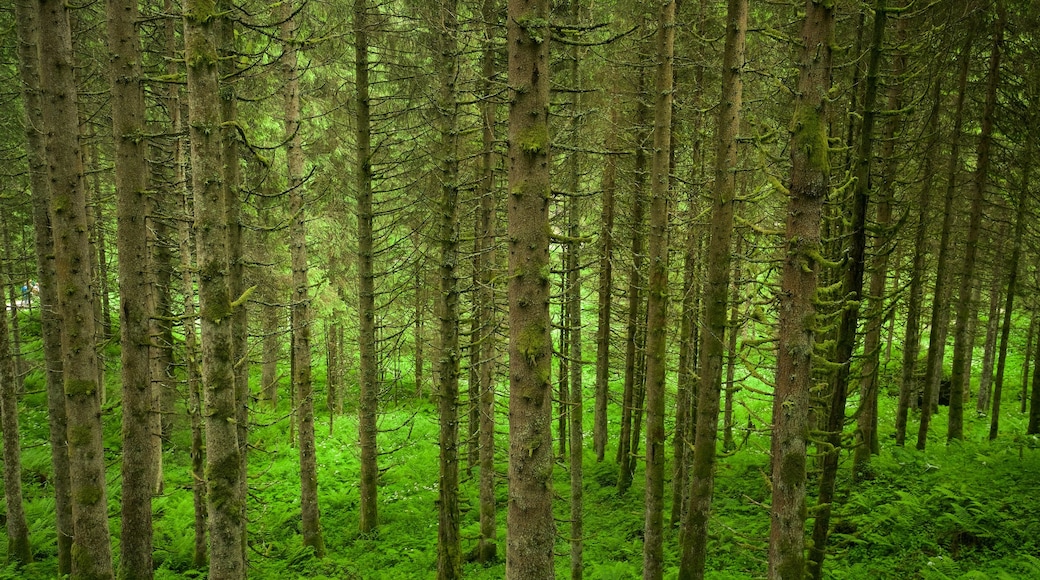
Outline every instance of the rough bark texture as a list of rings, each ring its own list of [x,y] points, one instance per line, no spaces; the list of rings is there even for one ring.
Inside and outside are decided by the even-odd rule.
[[[31,189],[34,235],[34,250],[37,267],[37,277],[40,287],[41,331],[47,395],[47,409],[54,485],[58,560],[58,574],[63,575],[71,574],[71,550],[73,534],[69,462],[67,442],[67,418],[63,389],[63,364],[61,348],[61,313],[58,309],[54,252],[49,205],[51,196],[43,128],[41,97],[39,90],[38,17],[35,0],[18,0],[15,5],[16,30],[18,37],[18,62],[24,108],[26,112],[25,129]]]
[[[498,346],[496,341],[497,327],[495,288],[497,212],[494,165],[496,161],[494,148],[497,105],[490,99],[492,78],[495,70],[495,43],[498,3],[494,0],[483,0],[482,15],[484,22],[482,54],[482,93],[486,98],[481,104],[482,128],[482,177],[479,185],[480,199],[478,240],[480,245],[477,273],[478,280],[477,295],[480,334],[477,338],[479,394],[479,510],[480,532],[477,560],[483,564],[497,560],[497,528],[494,455],[495,449],[495,378]]]
[[[98,362],[95,352],[94,296],[91,279],[86,200],[83,181],[83,170],[77,132],[69,129],[79,126],[70,29],[66,4],[55,0],[40,0],[37,4],[39,11],[39,38],[49,40],[40,44],[40,81],[43,124],[51,190],[50,215],[53,224],[57,302],[62,322],[63,381],[67,414],[67,429],[74,537],[72,553],[72,577],[94,580],[113,577],[107,508],[107,496],[102,435]]]
[[[552,480],[553,462],[551,432],[551,348],[549,308],[549,204],[550,200],[548,110],[549,84],[549,4],[547,0],[509,0],[507,14],[508,79],[510,108],[509,113],[508,274],[510,344],[509,463],[506,576],[510,580],[554,577],[553,549],[556,528],[552,515]]]
[[[297,412],[299,435],[299,456],[301,480],[301,526],[303,546],[312,548],[316,557],[324,557],[325,547],[321,529],[318,498],[311,349],[311,321],[308,270],[307,232],[304,178],[304,154],[302,146],[300,88],[297,49],[297,27],[295,15],[295,2],[289,1],[282,5],[283,74],[285,85],[285,121],[286,151],[291,215],[289,229],[293,293],[291,300],[292,319],[291,347],[293,382],[297,396]]]
[[[718,119],[710,241],[707,252],[707,279],[704,291],[704,304],[699,358],[700,380],[698,394],[695,440],[688,506],[684,529],[680,578],[703,579],[708,543],[708,526],[713,491],[723,355],[725,347],[730,277],[730,250],[734,216],[734,200],[736,189],[737,145],[742,99],[742,84],[741,71],[744,59],[744,42],[747,28],[748,4],[747,0],[728,0],[726,38],[722,76],[722,95]]]
[[[1002,264],[996,263],[993,268],[989,297],[982,369],[979,378],[979,388],[976,403],[976,412],[985,415],[989,408],[993,374],[997,347],[997,340],[1000,323],[1000,308],[1004,278]],[[998,256],[1003,256],[1003,248],[998,246]],[[1006,232],[1002,231],[1000,237],[1004,238]]]
[[[989,177],[991,154],[993,143],[994,119],[997,103],[997,89],[1000,82],[1000,65],[1003,49],[1003,39],[1006,16],[1003,1],[997,0],[998,16],[995,25],[993,43],[990,50],[989,71],[986,89],[986,96],[978,145],[978,152],[973,183],[973,192],[966,243],[966,254],[961,264],[961,278],[960,291],[956,308],[956,320],[954,354],[952,363],[950,409],[947,436],[948,441],[963,438],[963,421],[964,391],[960,387],[970,372],[971,350],[974,334],[969,325],[969,314],[972,304],[972,286],[980,236],[986,189]]]
[[[225,196],[224,149],[221,142],[221,115],[218,79],[217,15],[215,5],[201,0],[189,0],[184,4],[185,38],[192,177],[194,195],[202,346],[201,354],[206,451],[207,506],[211,553],[209,578],[233,580],[244,578],[246,573],[243,554],[241,481],[244,477],[237,424],[238,417],[234,370],[232,326],[233,305],[230,298],[228,276],[228,228]]]
[[[368,0],[354,0],[355,59],[357,123],[357,208],[358,232],[359,320],[360,382],[359,433],[361,452],[360,503],[359,528],[362,533],[373,532],[377,525],[377,448],[378,376],[376,356],[373,224],[370,109],[369,105]]]
[[[109,50],[113,56],[110,64],[113,132],[115,147],[115,181],[117,200],[121,351],[122,395],[122,497],[121,508],[120,577],[150,579],[153,573],[152,554],[152,514],[151,501],[154,482],[152,472],[158,458],[152,443],[153,400],[149,350],[152,313],[148,239],[145,208],[149,208],[144,111],[144,89],[142,81],[140,40],[136,28],[138,13],[136,0],[108,0],[107,5],[107,29]]]
[[[438,561],[437,576],[439,580],[450,580],[462,577],[459,493],[459,377],[460,373],[458,260],[459,248],[459,176],[456,79],[458,74],[458,22],[456,14],[457,0],[439,0],[432,27],[436,54],[435,63],[439,78],[436,101],[439,144],[435,157],[438,164],[439,190],[438,219],[440,253],[439,272],[441,315],[439,332],[441,344],[439,364],[438,406],[440,423],[439,436],[438,533]]]
[[[808,436],[808,413],[815,325],[815,300],[821,246],[820,229],[823,203],[828,193],[830,166],[826,123],[826,96],[830,86],[831,50],[834,21],[833,3],[808,0],[801,36],[802,43],[798,87],[792,124],[790,193],[786,224],[786,256],[782,267],[779,312],[776,383],[773,405],[773,431],[771,449],[772,495],[768,577],[772,580],[802,580],[805,572],[804,543],[806,467],[806,440]]]
[[[648,305],[647,326],[647,357],[645,379],[647,403],[645,516],[644,529],[643,576],[645,580],[660,579],[663,575],[663,527],[665,455],[665,382],[667,367],[666,337],[668,325],[668,228],[669,162],[671,147],[671,130],[675,20],[676,0],[667,0],[659,4],[656,50],[656,72],[654,134],[651,182],[652,191],[650,214]]]

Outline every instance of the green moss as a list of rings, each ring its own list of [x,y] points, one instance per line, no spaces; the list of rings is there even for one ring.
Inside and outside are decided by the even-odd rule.
[[[526,326],[520,333],[517,343],[517,350],[530,364],[545,352],[545,330],[543,326],[537,323],[533,323]]]
[[[814,106],[800,105],[796,109],[792,122],[792,137],[794,147],[805,156],[811,168],[822,173],[830,173],[829,156],[829,147],[826,129],[819,112]]]
[[[87,427],[70,427],[67,434],[68,442],[71,447],[82,447],[88,445],[93,439],[93,434],[91,429]]]
[[[521,150],[528,154],[535,155],[547,153],[549,140],[548,128],[545,123],[537,123],[521,131],[517,138],[517,143]]]
[[[67,396],[90,396],[97,392],[97,384],[95,381],[87,380],[73,379],[67,378],[64,382],[64,391]]]
[[[239,455],[236,451],[225,455],[215,463],[210,465],[207,474],[207,478],[210,483],[209,496],[213,506],[224,514],[225,518],[236,523],[240,521],[240,498],[238,498],[237,491],[241,468]]]
[[[100,487],[89,484],[84,484],[76,487],[74,491],[74,498],[77,503],[81,505],[95,505],[103,498],[103,492]]]

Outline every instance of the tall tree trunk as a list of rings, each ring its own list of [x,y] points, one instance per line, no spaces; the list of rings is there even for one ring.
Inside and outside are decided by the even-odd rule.
[[[377,525],[377,451],[378,375],[376,351],[373,228],[373,205],[371,155],[371,134],[369,92],[368,0],[354,0],[355,59],[357,123],[357,214],[358,226],[359,326],[360,377],[359,434],[361,451],[360,506],[359,527],[362,534],[374,531]]]
[[[290,208],[289,234],[293,292],[290,306],[292,313],[291,347],[293,382],[297,395],[301,492],[302,545],[312,548],[316,557],[324,557],[325,547],[321,529],[318,496],[311,350],[312,318],[310,308],[308,265],[306,207],[305,203],[303,139],[301,133],[300,71],[298,67],[298,31],[295,2],[289,1],[282,4],[282,16],[283,67],[285,102],[285,132]]]
[[[509,260],[508,283],[510,328],[509,487],[506,577],[510,580],[554,577],[553,548],[556,533],[552,512],[552,483],[553,461],[551,435],[551,348],[549,307],[549,203],[550,199],[548,111],[549,81],[549,4],[547,0],[509,0],[507,15],[509,110],[509,160],[508,235]]]
[[[1022,180],[1015,215],[1015,230],[1012,253],[1008,263],[1009,269],[1003,322],[1001,332],[996,374],[994,385],[990,428],[988,436],[991,441],[998,436],[1003,385],[1013,308],[1019,270],[1028,204],[1031,173],[1031,163],[1033,148],[1032,131],[1030,131],[1024,147],[1025,162],[1022,166]],[[1031,324],[1027,342],[1024,366],[1028,367],[1028,352],[1033,329]]]
[[[1025,414],[1027,410],[1027,405],[1029,401],[1029,381],[1031,365],[1031,356],[1035,356],[1036,347],[1034,337],[1036,334],[1037,321],[1035,316],[1031,316],[1029,329],[1027,333],[1026,346],[1023,363],[1022,382],[1022,388],[1019,396],[1020,400],[1019,412]]]
[[[495,449],[495,380],[497,356],[497,324],[495,287],[497,211],[497,194],[495,186],[495,130],[497,106],[491,98],[491,84],[495,73],[496,33],[499,6],[497,0],[483,0],[481,10],[484,26],[481,51],[481,96],[482,142],[479,221],[478,241],[480,245],[478,267],[477,307],[480,333],[477,338],[479,394],[479,513],[480,531],[477,560],[486,564],[497,559],[497,530],[494,457]]]
[[[711,231],[707,257],[705,290],[699,360],[700,376],[692,473],[683,540],[680,578],[703,579],[707,551],[708,525],[713,491],[723,359],[727,321],[730,278],[730,251],[733,229],[737,163],[737,136],[739,131],[743,87],[741,73],[744,61],[744,48],[748,14],[748,0],[728,0],[726,38],[722,75],[722,95],[718,118]]]
[[[738,259],[733,265],[733,279],[731,285],[730,311],[727,336],[727,357],[723,417],[723,450],[728,453],[733,451],[737,448],[733,438],[734,417],[733,412],[734,396],[741,388],[736,384],[735,377],[738,354],[737,337],[741,327],[740,314],[741,294],[740,289],[742,284],[741,277],[742,237],[738,234],[734,241],[733,255]]]
[[[611,316],[612,309],[614,229],[617,155],[607,154],[602,183],[602,191],[599,240],[598,300],[596,342],[597,346],[593,444],[598,462],[602,462],[605,456],[608,433],[608,409],[610,368]],[[617,148],[616,126],[619,121],[617,97],[612,95],[610,104],[611,128],[605,145],[609,153]]]
[[[640,98],[637,103],[637,139],[635,159],[631,225],[631,241],[632,263],[629,276],[625,366],[620,436],[617,457],[619,466],[618,489],[619,494],[626,492],[631,485],[635,466],[635,449],[639,431],[635,426],[637,414],[642,412],[642,374],[640,370],[644,363],[645,352],[639,347],[643,344],[645,320],[643,313],[642,279],[645,233],[644,227],[645,215],[644,189],[646,169],[645,134],[648,112],[645,102]],[[639,95],[644,94],[645,82],[642,72],[639,81]]]
[[[51,449],[55,503],[58,561],[58,575],[71,574],[72,521],[66,436],[66,414],[62,384],[62,360],[60,330],[60,320],[55,293],[53,243],[49,212],[50,188],[48,178],[39,82],[38,15],[34,0],[18,0],[14,5],[15,28],[17,35],[17,63],[21,87],[22,108],[26,115],[23,120],[30,183],[36,275],[39,286],[42,348],[47,393],[49,440]],[[17,313],[12,308],[12,321],[17,320]],[[30,311],[33,290],[29,287]],[[12,294],[15,289],[12,277]]]
[[[953,204],[957,188],[957,176],[960,166],[960,148],[963,130],[964,110],[971,51],[974,40],[974,29],[970,27],[958,60],[959,69],[957,94],[954,112],[954,126],[950,144],[950,155],[947,173],[947,186],[945,196],[936,270],[936,280],[933,295],[929,343],[922,399],[922,410],[916,446],[917,450],[925,450],[927,443],[927,437],[933,410],[932,402],[937,398],[939,382],[942,375],[942,362],[946,343],[949,311],[949,291],[947,287],[951,269],[948,264],[950,257],[949,239],[953,216]]]
[[[7,554],[10,562],[19,567],[32,561],[32,551],[29,538],[29,530],[23,508],[21,454],[18,414],[18,388],[14,363],[10,350],[8,324],[5,315],[0,315],[0,427],[3,431],[2,447],[3,463],[4,496],[6,512]],[[7,251],[6,257],[11,260],[11,254]],[[8,283],[14,285],[13,279]]]
[[[144,89],[142,79],[140,42],[136,26],[138,15],[136,0],[107,0],[107,32],[112,60],[110,65],[113,131],[116,148],[115,179],[117,202],[121,347],[123,436],[120,565],[120,577],[149,579],[153,575],[152,552],[152,512],[151,501],[154,482],[153,471],[158,458],[152,439],[152,417],[158,410],[153,408],[153,392],[150,364],[151,322],[153,317],[151,295],[150,257],[145,209],[149,207],[145,130]]]
[[[234,368],[233,310],[243,306],[231,302],[228,275],[229,254],[224,149],[221,142],[222,124],[218,76],[218,30],[220,23],[216,5],[198,0],[186,0],[184,7],[185,58],[187,63],[189,134],[191,149],[192,186],[194,194],[202,343],[201,356],[205,411],[207,502],[211,555],[210,578],[236,580],[246,576],[243,554],[241,481],[244,477],[237,424],[239,415]]]
[[[768,577],[772,580],[801,580],[805,575],[804,543],[806,468],[806,442],[808,435],[809,392],[816,325],[814,304],[821,248],[820,229],[823,203],[828,194],[830,165],[826,124],[826,96],[830,86],[831,46],[834,23],[833,3],[816,0],[806,0],[806,13],[801,35],[800,70],[792,125],[790,193],[785,236],[787,248],[781,276],[776,382],[773,405],[773,429],[771,449],[772,495]]]
[[[979,378],[979,388],[976,403],[976,412],[985,416],[989,409],[993,375],[997,346],[997,338],[1000,327],[1000,307],[1004,277],[1000,258],[1003,254],[998,242],[997,263],[994,264],[989,292],[989,299],[982,369]],[[1007,232],[1002,232],[1001,237],[1002,239]]]
[[[960,293],[956,307],[957,317],[951,384],[950,411],[947,435],[948,441],[963,438],[963,412],[964,400],[962,386],[965,375],[970,374],[971,347],[973,342],[969,333],[969,311],[971,307],[972,284],[980,235],[986,185],[989,179],[990,161],[990,152],[993,142],[994,119],[997,103],[997,88],[1000,82],[1000,68],[1006,12],[1002,0],[997,0],[998,15],[995,26],[993,43],[990,54],[989,70],[974,179],[970,219],[966,243],[966,255],[961,264],[961,276]]]
[[[459,210],[458,206],[459,146],[457,124],[458,107],[455,81],[458,74],[458,39],[457,0],[440,0],[433,9],[432,30],[434,41],[435,66],[440,80],[436,98],[437,115],[436,119],[439,141],[436,155],[440,184],[439,205],[440,291],[437,299],[441,301],[438,402],[440,425],[439,435],[438,554],[438,580],[450,580],[462,577],[459,493],[459,376],[460,372],[458,263],[459,259]]]
[[[676,0],[666,0],[659,5],[656,51],[656,72],[654,134],[651,182],[652,193],[650,213],[649,270],[645,388],[647,401],[645,517],[644,529],[643,580],[658,580],[663,577],[663,529],[665,446],[665,383],[667,367],[666,337],[668,325],[668,252],[669,163],[671,148],[671,131]]]
[[[918,198],[913,254],[907,303],[907,314],[900,381],[895,424],[896,445],[904,446],[908,416],[916,389],[916,368],[920,351],[920,321],[924,286],[925,266],[927,256],[926,243],[930,222],[928,218],[931,203],[934,169],[940,134],[938,122],[942,94],[941,87],[941,75],[936,75],[932,91],[932,104],[926,123],[928,138],[924,163],[924,179]]]
[[[74,535],[72,576],[87,578],[113,578],[113,570],[109,535],[98,363],[95,353],[94,297],[91,280],[86,199],[78,137],[78,114],[71,37],[66,4],[55,0],[38,0],[39,38],[49,40],[40,43],[40,68],[41,107],[51,188],[50,215],[55,234],[54,241],[56,296],[61,319],[65,403],[67,411],[67,435]]]

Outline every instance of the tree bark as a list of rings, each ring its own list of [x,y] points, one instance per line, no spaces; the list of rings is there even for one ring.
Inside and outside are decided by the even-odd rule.
[[[773,405],[773,430],[771,450],[772,496],[768,577],[772,580],[801,580],[805,574],[804,545],[806,466],[806,441],[808,437],[808,414],[815,326],[815,300],[821,247],[820,228],[823,204],[828,194],[830,165],[826,124],[826,96],[830,86],[831,46],[834,23],[833,3],[815,0],[806,0],[806,13],[801,35],[800,68],[790,151],[792,167],[785,239],[787,246],[781,276],[776,382]]]
[[[4,496],[6,512],[7,552],[9,563],[13,563],[17,568],[32,561],[32,551],[29,538],[29,530],[24,512],[21,479],[22,475],[21,460],[21,451],[18,414],[18,397],[15,367],[9,344],[9,335],[6,313],[0,316],[0,427],[3,431],[2,447],[3,463]],[[7,253],[9,259],[14,257]]]
[[[551,344],[549,310],[549,203],[550,199],[548,111],[549,81],[549,4],[547,0],[509,0],[507,15],[508,80],[509,92],[509,158],[508,235],[509,264],[508,281],[510,330],[509,469],[509,490],[506,576],[509,580],[554,577],[553,551],[555,528],[552,512],[551,369]]]
[[[136,0],[110,0],[106,3],[108,46],[113,58],[110,64],[113,134],[116,147],[115,178],[117,201],[121,349],[123,438],[120,564],[120,577],[149,579],[153,575],[152,552],[152,512],[151,501],[154,482],[153,469],[159,457],[152,441],[152,417],[158,410],[153,408],[153,386],[150,368],[151,321],[153,317],[152,286],[149,272],[150,258],[145,208],[149,208],[145,130],[144,90],[142,77],[140,40],[136,26],[138,13]]]
[[[215,5],[197,0],[187,0],[184,6],[185,57],[187,62],[189,133],[191,148],[192,187],[194,194],[202,342],[201,357],[205,412],[207,503],[211,555],[210,578],[233,580],[244,578],[246,574],[243,554],[241,481],[244,477],[237,423],[239,415],[234,368],[233,309],[242,307],[231,302],[228,275],[229,257],[224,148],[221,142],[221,114],[218,75],[218,29],[220,22]]]
[[[359,528],[362,533],[372,533],[378,524],[377,509],[377,479],[378,475],[377,454],[378,373],[376,355],[373,225],[373,209],[369,88],[368,0],[354,0],[355,59],[357,123],[357,213],[358,227],[359,325],[360,377],[359,433],[361,452],[360,505]]]
[[[39,0],[39,38],[49,40],[40,44],[40,68],[41,107],[51,188],[50,215],[55,236],[54,241],[56,296],[62,322],[63,381],[67,414],[67,431],[74,537],[72,555],[72,576],[80,578],[113,578],[113,570],[109,535],[98,363],[95,353],[94,295],[91,278],[86,199],[83,181],[83,171],[77,131],[69,129],[79,126],[71,37],[66,4],[53,0]]]
[[[744,48],[748,15],[748,2],[744,0],[728,0],[726,38],[722,76],[722,95],[718,120],[711,229],[707,258],[701,340],[698,359],[700,370],[694,450],[688,509],[685,520],[679,578],[703,579],[707,552],[708,526],[712,500],[720,405],[721,381],[728,310],[731,257],[730,250],[733,230],[737,161],[737,138],[739,131],[743,87],[741,73],[744,61]]]
[[[971,307],[972,284],[980,235],[985,191],[989,177],[990,163],[990,153],[993,143],[994,119],[997,103],[997,89],[1000,82],[1000,64],[1003,46],[1003,38],[1006,14],[1003,1],[997,0],[998,15],[990,54],[989,71],[974,180],[970,219],[966,242],[966,255],[961,264],[961,284],[957,307],[957,319],[951,384],[950,413],[946,440],[963,439],[963,412],[964,400],[962,386],[965,375],[970,374],[971,349],[972,341],[969,335],[969,311]]]
[[[611,315],[612,310],[614,226],[617,155],[607,155],[602,182],[602,191],[599,238],[600,239],[597,301],[598,299],[596,342],[597,346],[593,444],[597,462],[602,462],[605,456],[608,433],[608,409],[610,369]],[[611,127],[616,127],[618,122],[618,105],[616,96],[612,96],[610,105]],[[607,151],[614,151],[617,147],[616,129],[611,129],[606,142]]]

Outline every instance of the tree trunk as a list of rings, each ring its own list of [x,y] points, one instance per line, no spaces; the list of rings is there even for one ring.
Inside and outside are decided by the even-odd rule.
[[[713,491],[723,359],[727,321],[731,267],[730,252],[733,229],[737,162],[737,138],[739,130],[743,87],[741,73],[744,61],[744,49],[749,3],[745,0],[728,0],[726,38],[722,75],[722,96],[718,120],[711,229],[707,258],[700,352],[698,358],[700,374],[697,406],[696,429],[688,508],[683,535],[680,578],[703,579],[707,552],[708,526]]]
[[[51,466],[53,470],[55,525],[57,536],[57,575],[68,575],[72,573],[73,517],[67,434],[68,419],[62,386],[61,313],[58,308],[55,275],[54,237],[51,228],[50,205],[51,190],[49,181],[42,98],[40,92],[40,56],[36,50],[38,39],[38,16],[34,0],[18,0],[15,5],[16,30],[18,34],[18,53],[19,75],[22,80],[22,100],[26,115],[25,126],[30,183],[32,188],[33,249],[36,261],[36,279],[40,285],[41,330],[47,388],[47,412],[51,453]]]
[[[8,544],[7,551],[9,561],[17,568],[32,561],[32,551],[29,539],[29,530],[24,512],[21,481],[22,476],[20,435],[19,431],[17,382],[14,364],[10,349],[6,313],[0,316],[0,427],[3,431],[2,449],[3,455],[3,472],[6,528]],[[7,259],[14,258],[7,251]]]
[[[653,155],[652,161],[649,254],[649,270],[645,388],[647,403],[645,517],[644,529],[643,580],[658,580],[663,577],[663,529],[665,446],[665,383],[667,367],[666,337],[668,325],[668,249],[669,163],[671,148],[671,131],[674,41],[676,4],[675,0],[666,0],[659,5],[656,51],[656,74]]]
[[[506,576],[509,580],[554,577],[553,547],[556,535],[552,512],[551,369],[551,348],[549,307],[549,204],[550,200],[548,110],[549,80],[549,8],[547,0],[509,0],[507,15],[509,110],[509,180],[508,217],[509,263],[508,282],[510,330],[509,489]]]
[[[478,187],[480,197],[478,239],[479,245],[477,275],[477,312],[479,335],[475,338],[478,355],[479,405],[479,515],[480,535],[477,548],[477,560],[485,565],[497,559],[497,534],[494,454],[495,450],[495,380],[497,357],[497,322],[495,289],[497,210],[497,191],[495,187],[495,130],[497,106],[490,97],[493,77],[495,73],[496,29],[499,8],[497,0],[483,0],[481,10],[484,26],[481,51],[481,101],[482,138],[481,177]]]
[[[153,575],[152,552],[152,498],[155,464],[159,458],[152,440],[152,417],[159,411],[153,408],[153,384],[150,369],[151,322],[153,317],[152,287],[149,270],[150,258],[145,208],[149,208],[145,130],[144,88],[142,82],[140,42],[136,25],[138,17],[136,0],[107,0],[107,32],[112,60],[110,64],[113,132],[116,147],[115,174],[117,205],[120,311],[123,430],[120,577],[149,579]]]
[[[185,56],[187,62],[189,133],[191,148],[192,187],[194,194],[202,343],[201,356],[205,411],[207,502],[211,555],[210,578],[232,580],[244,578],[246,573],[243,555],[241,482],[244,477],[237,423],[239,415],[234,368],[233,310],[243,306],[231,302],[228,275],[229,254],[224,149],[221,142],[221,116],[218,76],[218,29],[220,22],[214,3],[189,0],[184,4]]]
[[[951,138],[949,163],[947,173],[947,186],[944,203],[942,227],[940,237],[930,326],[931,330],[922,398],[922,410],[916,448],[923,451],[926,447],[930,420],[934,410],[932,402],[937,398],[939,382],[942,375],[942,364],[946,341],[949,311],[949,291],[946,287],[950,281],[949,255],[951,250],[949,240],[953,214],[953,202],[956,195],[957,174],[960,167],[960,147],[963,130],[964,110],[971,51],[974,40],[974,29],[970,27],[959,57],[958,87],[954,115],[954,126]]]
[[[359,528],[362,533],[372,533],[377,525],[377,479],[378,475],[377,452],[378,374],[376,352],[373,227],[373,206],[371,156],[371,137],[369,91],[368,0],[354,0],[355,59],[357,123],[357,211],[358,227],[359,327],[360,377],[359,433],[361,452],[360,503]]]
[[[963,383],[965,375],[970,375],[971,347],[973,342],[969,333],[969,311],[971,307],[972,284],[980,235],[986,185],[989,178],[990,162],[990,152],[993,142],[994,119],[997,103],[997,88],[1000,82],[1000,63],[1002,54],[1004,28],[1006,15],[1003,1],[997,0],[998,15],[990,57],[989,71],[974,180],[970,219],[966,243],[966,255],[962,263],[960,293],[957,306],[957,320],[951,383],[950,414],[946,440],[963,439],[963,391],[960,387]]]
[[[1003,274],[1001,264],[997,263],[993,268],[989,299],[982,369],[979,378],[979,388],[976,403],[976,412],[981,415],[985,415],[989,410],[992,386],[992,382],[997,346],[997,338],[1000,325],[1000,305],[1002,296]],[[1001,250],[997,256],[1005,255]],[[1001,237],[1002,239],[1007,232],[1002,232]]]
[[[785,236],[787,248],[781,276],[776,382],[773,405],[773,430],[771,451],[772,495],[768,577],[772,580],[801,580],[805,574],[804,545],[806,466],[806,442],[808,435],[809,392],[814,344],[816,288],[821,247],[820,230],[823,203],[828,194],[830,166],[826,123],[826,96],[830,87],[831,47],[834,19],[832,3],[815,0],[807,0],[801,39],[800,73],[792,127],[790,193]]]
[[[302,147],[300,90],[297,48],[298,44],[295,2],[283,2],[281,31],[283,46],[283,68],[285,100],[285,126],[286,152],[291,215],[289,229],[293,292],[290,307],[292,311],[291,355],[293,362],[293,380],[298,396],[299,457],[301,480],[301,526],[303,545],[313,549],[315,557],[322,558],[325,554],[325,546],[320,524],[320,514],[318,498],[311,349],[312,316],[310,310],[305,189],[304,154]]]
[[[432,29],[436,69],[440,80],[438,87],[436,125],[439,141],[435,155],[440,182],[438,222],[440,251],[439,270],[441,313],[439,333],[441,344],[439,366],[438,403],[440,426],[439,434],[438,559],[437,576],[439,580],[450,580],[462,577],[459,493],[459,376],[460,372],[458,263],[459,259],[459,210],[458,206],[459,146],[457,124],[458,106],[455,82],[458,72],[458,39],[457,0],[440,0],[433,11]]]
[[[1027,405],[1029,401],[1029,381],[1031,365],[1031,357],[1035,356],[1036,346],[1034,339],[1037,323],[1036,316],[1030,317],[1030,324],[1026,341],[1026,349],[1023,362],[1022,383],[1022,388],[1019,396],[1020,400],[1019,412],[1025,414],[1027,410]]]
[[[1031,161],[1033,149],[1032,131],[1030,131],[1025,143],[1024,154],[1025,162],[1022,166],[1022,181],[1015,216],[1015,230],[1012,253],[1008,265],[1009,270],[1003,320],[993,395],[991,421],[988,437],[992,441],[998,434],[1003,384],[1013,308],[1018,276],[1028,204],[1031,173]],[[1023,366],[1028,368],[1029,350],[1033,328],[1031,323],[1027,340],[1025,360]]]
[[[596,342],[597,346],[593,444],[598,462],[602,462],[605,456],[608,433],[608,409],[610,369],[611,315],[612,310],[614,227],[617,155],[609,154],[606,159],[602,183],[600,238],[597,321]],[[611,127],[616,127],[619,120],[617,98],[612,96],[610,105]],[[611,152],[617,149],[616,129],[611,129],[606,142],[606,149]]]
[[[55,234],[54,241],[56,296],[61,318],[64,383],[74,539],[72,577],[95,578],[113,578],[109,535],[98,363],[95,353],[94,297],[91,281],[86,199],[83,183],[83,172],[77,132],[73,130],[79,123],[70,29],[66,4],[53,0],[39,0],[39,38],[49,40],[40,44],[40,80],[43,124],[51,190],[50,216]]]

